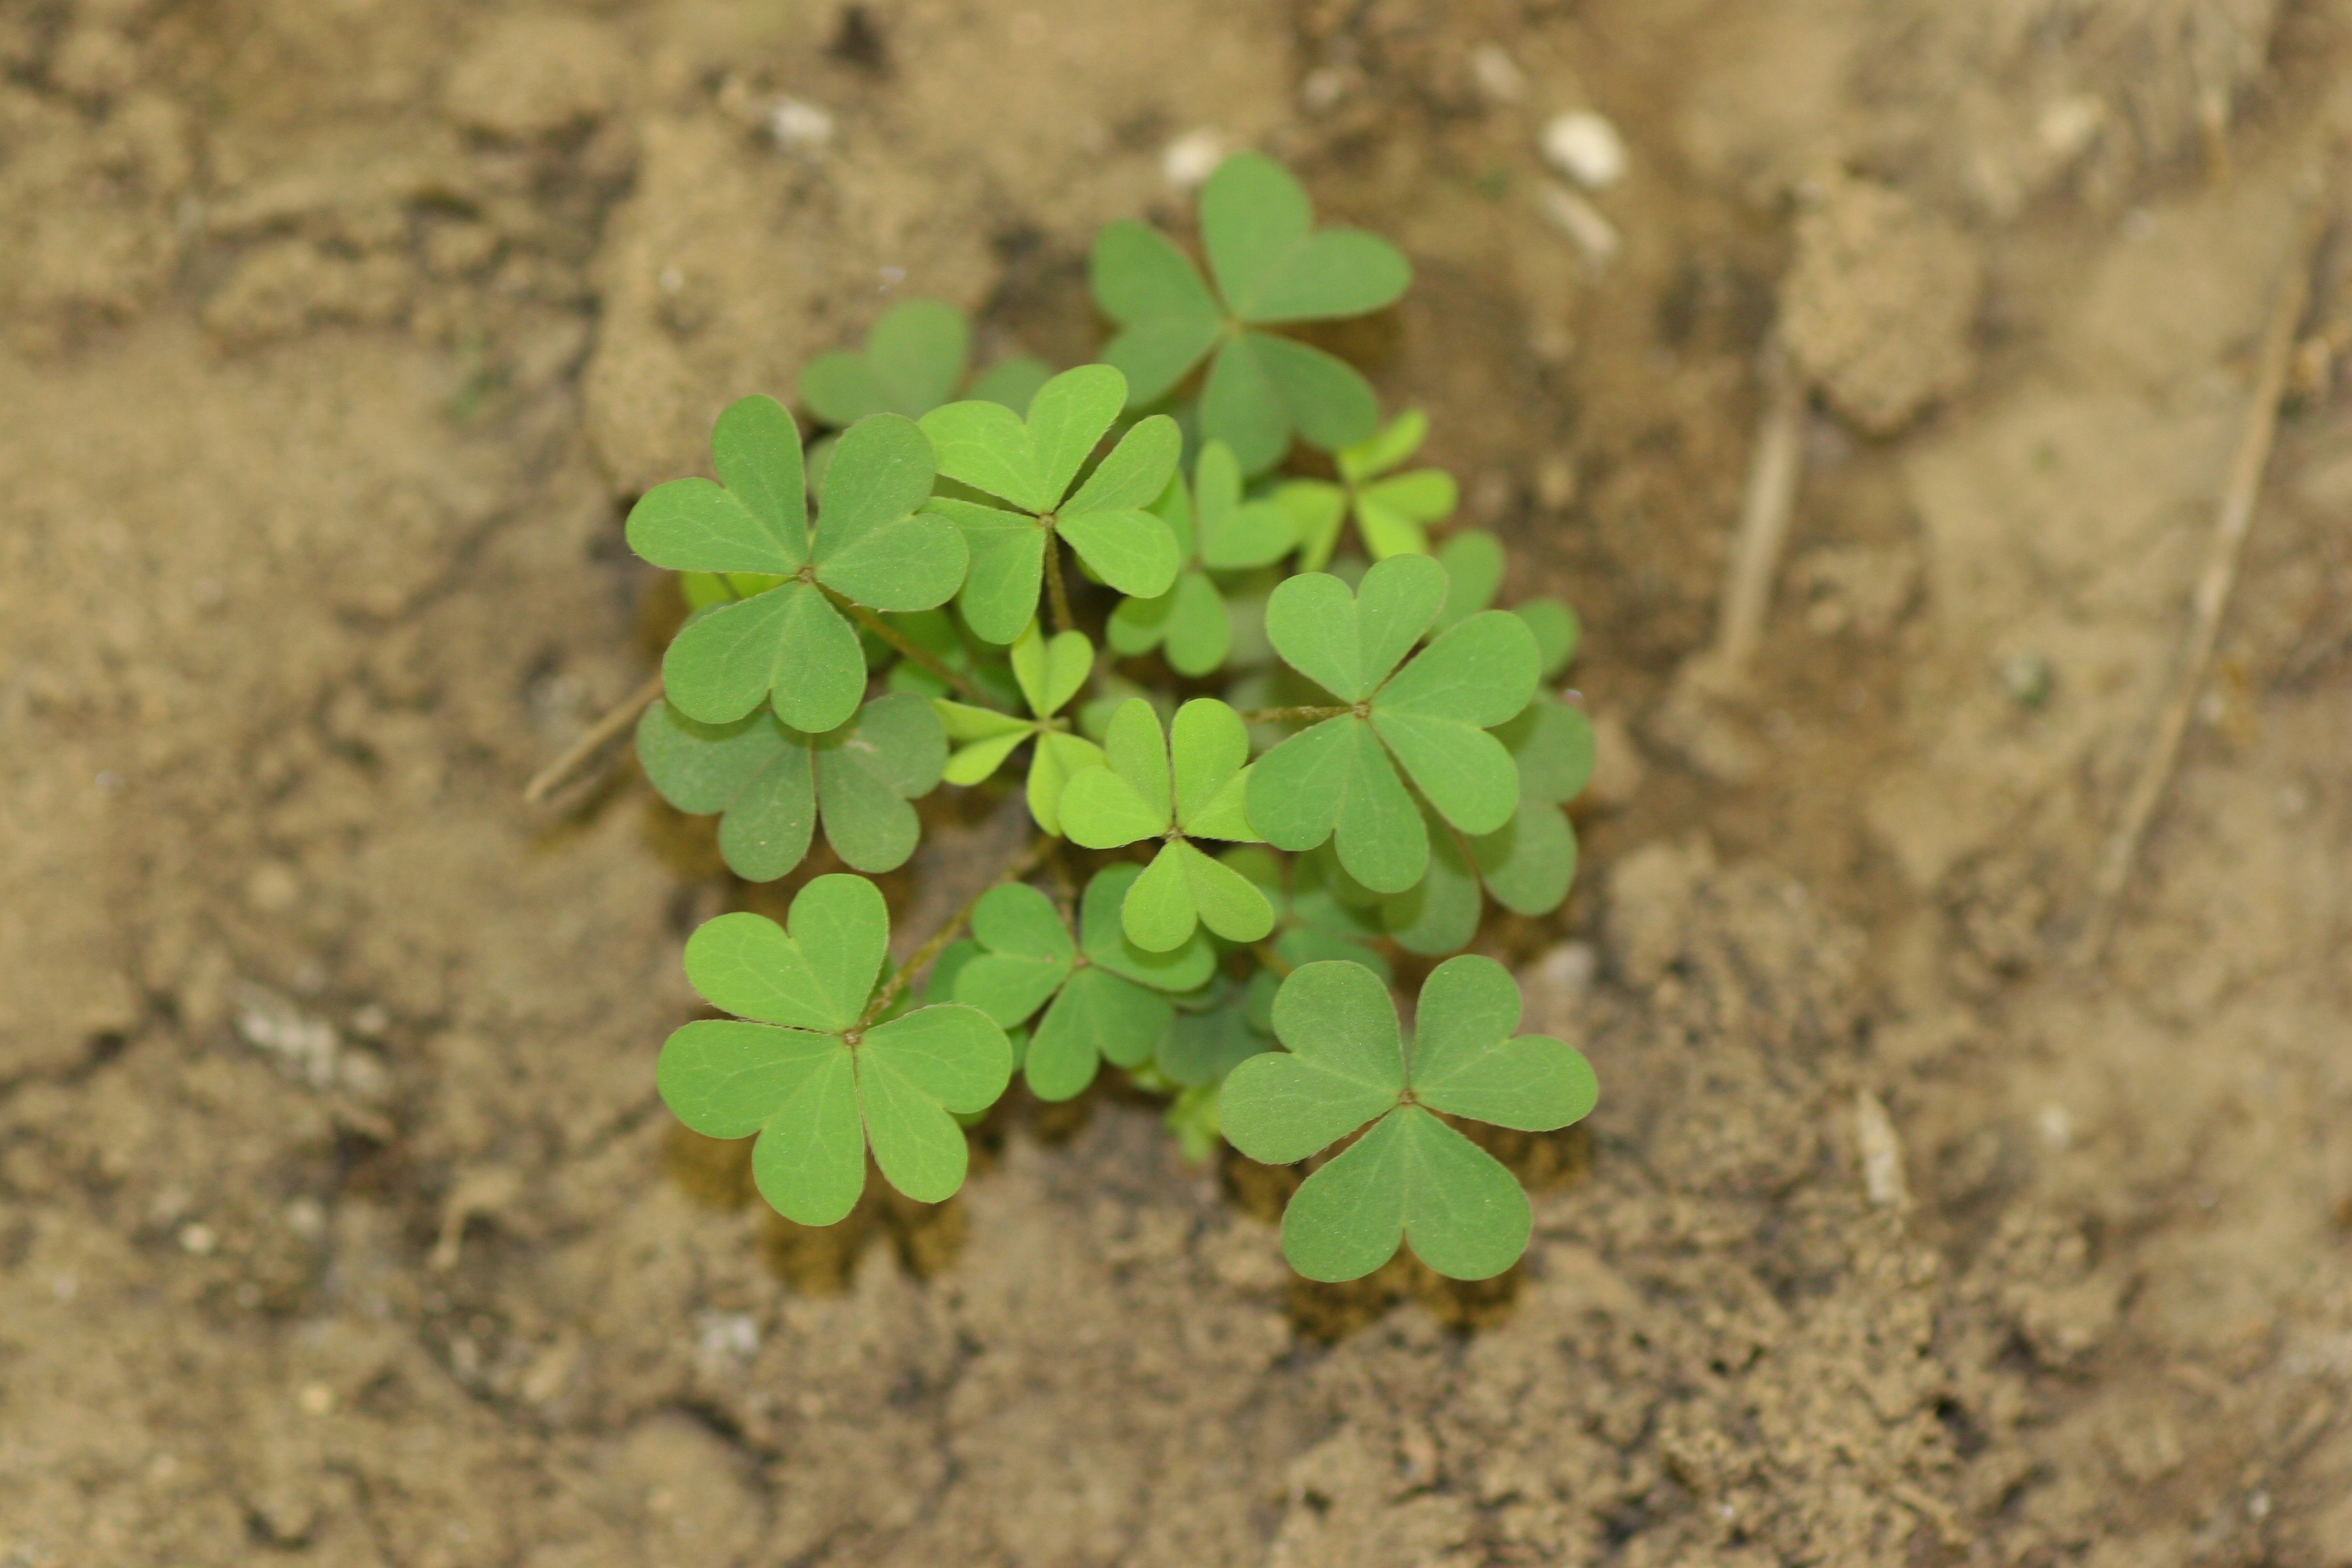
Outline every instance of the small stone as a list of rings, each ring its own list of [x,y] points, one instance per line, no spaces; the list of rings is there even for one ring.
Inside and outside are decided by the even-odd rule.
[[[1574,110],[1557,115],[1546,122],[1539,135],[1539,148],[1546,162],[1589,191],[1607,189],[1623,177],[1627,164],[1626,148],[1613,123],[1591,110]]]
[[[766,118],[768,131],[781,151],[792,154],[813,155],[831,143],[836,127],[834,116],[824,108],[787,96],[776,99],[768,109]]]
[[[315,1417],[324,1416],[331,1412],[335,1404],[335,1396],[331,1388],[325,1384],[314,1382],[304,1385],[297,1394],[298,1405],[304,1413]]]
[[[1186,133],[1168,144],[1161,155],[1161,169],[1164,179],[1179,191],[1192,191],[1202,184],[1223,159],[1225,151],[1223,135],[1213,128],[1201,128]]]
[[[192,1256],[204,1257],[209,1256],[216,1250],[218,1240],[217,1233],[210,1226],[201,1222],[192,1222],[182,1226],[177,1234],[177,1241],[182,1249]]]

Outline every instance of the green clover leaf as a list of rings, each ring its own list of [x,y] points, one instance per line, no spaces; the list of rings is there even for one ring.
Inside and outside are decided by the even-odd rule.
[[[920,299],[900,303],[876,319],[859,350],[833,350],[814,355],[803,369],[799,388],[801,404],[822,424],[845,427],[873,414],[888,412],[917,419],[953,398],[965,378],[971,353],[971,330],[962,314],[943,300]],[[973,383],[971,395],[1019,409],[1050,373],[1040,360],[1018,357],[998,363]]]
[[[1168,592],[1152,598],[1126,598],[1109,617],[1106,639],[1121,657],[1137,657],[1164,645],[1169,665],[1185,676],[1203,676],[1223,665],[1234,643],[1231,613],[1213,573],[1245,571],[1272,563],[1295,546],[1296,538],[1289,514],[1273,501],[1244,500],[1240,466],[1227,444],[1213,439],[1204,445],[1196,462],[1194,485],[1188,489],[1180,472],[1155,509],[1171,528],[1184,563]]]
[[[1319,571],[1330,561],[1345,518],[1351,512],[1367,552],[1375,562],[1401,553],[1428,553],[1428,527],[1450,515],[1458,504],[1458,487],[1451,475],[1436,468],[1391,473],[1419,447],[1427,432],[1427,416],[1418,409],[1408,411],[1367,440],[1336,453],[1339,482],[1307,479],[1288,480],[1276,489],[1273,499],[1290,514],[1302,544],[1299,563],[1302,570]]]
[[[1513,1036],[1522,1011],[1518,989],[1507,970],[1491,959],[1466,954],[1437,966],[1421,990],[1413,1046],[1406,1050],[1387,988],[1358,963],[1321,963],[1300,967],[1285,981],[1275,1003],[1273,1023],[1287,1052],[1252,1057],[1233,1068],[1220,1095],[1223,1132],[1245,1156],[1269,1163],[1297,1163],[1363,1128],[1362,1135],[1307,1179],[1291,1200],[1282,1226],[1285,1253],[1300,1274],[1325,1282],[1361,1278],[1388,1260],[1402,1242],[1438,1273],[1464,1279],[1489,1279],[1522,1256],[1531,1234],[1531,1207],[1511,1173],[1435,1113],[1532,1131],[1564,1128],[1591,1112],[1598,1100],[1598,1082],[1580,1052],[1547,1036]]]
[[[1092,668],[1095,649],[1084,634],[1066,631],[1045,640],[1034,619],[1012,646],[1009,664],[1033,718],[1027,719],[942,698],[932,701],[949,734],[960,746],[945,765],[944,777],[950,783],[970,786],[992,775],[1013,749],[1025,741],[1034,742],[1026,788],[1028,805],[1041,830],[1061,836],[1059,804],[1068,779],[1080,769],[1102,764],[1103,752],[1094,742],[1071,732],[1058,712],[1084,684]]]
[[[978,1008],[954,1004],[921,1006],[878,1025],[866,1016],[890,936],[888,915],[879,890],[861,877],[829,875],[813,879],[792,901],[788,929],[757,914],[731,913],[705,923],[687,943],[686,969],[697,991],[733,1019],[690,1022],[671,1035],[660,1055],[656,1079],[664,1100],[688,1127],[715,1139],[758,1135],[751,1165],[758,1190],[779,1212],[804,1226],[829,1226],[848,1215],[864,1188],[866,1150],[894,1188],[920,1202],[941,1202],[961,1186],[970,1151],[954,1114],[982,1111],[1002,1094],[1011,1074],[1011,1050],[1003,1030]]]
[[[953,994],[1011,1029],[1043,1011],[1031,1034],[1022,1069],[1032,1091],[1046,1102],[1071,1099],[1087,1088],[1103,1059],[1131,1068],[1149,1059],[1169,1030],[1175,1010],[1160,986],[1171,979],[1199,984],[1213,957],[1203,942],[1186,951],[1181,965],[1158,963],[1125,940],[1117,913],[1126,892],[1123,880],[1097,879],[1081,901],[1082,942],[1074,942],[1050,900],[1034,888],[1015,884],[992,889],[976,905],[972,919],[974,949],[955,973]]]
[[[1123,901],[1122,917],[1127,936],[1146,951],[1163,952],[1181,947],[1200,923],[1230,941],[1254,942],[1272,930],[1273,910],[1262,891],[1239,873],[1202,852],[1190,841],[1195,837],[1240,842],[1261,841],[1244,811],[1249,778],[1247,730],[1236,712],[1218,700],[1202,698],[1183,704],[1165,735],[1152,706],[1139,699],[1122,704],[1112,719],[1105,742],[1106,764],[1075,773],[1060,802],[1064,826],[1072,841],[1091,848],[1110,848],[1157,837],[1164,844]]]
[[[1378,424],[1378,404],[1361,375],[1341,360],[1294,339],[1260,330],[1272,325],[1349,317],[1381,309],[1397,300],[1410,281],[1412,268],[1395,247],[1358,229],[1315,226],[1308,197],[1294,177],[1269,158],[1245,152],[1225,159],[1202,187],[1200,219],[1215,292],[1182,251],[1159,233],[1133,221],[1113,222],[1097,238],[1090,275],[1097,304],[1120,328],[1103,357],[1126,374],[1132,405],[1147,405],[1163,396],[1206,358],[1212,359],[1200,405],[1202,436],[1228,442],[1246,473],[1265,472],[1287,452],[1294,432],[1318,449],[1336,450],[1368,439]]]
[[[773,880],[793,869],[804,858],[819,818],[835,850],[856,870],[877,873],[895,869],[908,860],[919,838],[919,822],[908,802],[929,793],[940,780],[948,755],[940,721],[927,701],[909,693],[888,693],[866,704],[849,723],[816,736],[790,727],[764,710],[721,726],[699,723],[667,701],[651,706],[639,722],[636,736],[640,759],[656,790],[677,809],[695,814],[721,814],[718,842],[729,868],[751,881]]]
[[[1115,368],[1097,363],[1055,375],[1036,391],[1024,419],[1001,405],[975,400],[947,405],[924,416],[921,426],[938,452],[940,474],[1005,503],[1000,506],[943,496],[931,501],[929,513],[952,521],[969,544],[971,565],[960,599],[967,623],[984,642],[1009,643],[1034,615],[1053,541],[1066,540],[1092,572],[1122,594],[1150,597],[1169,590],[1180,556],[1167,524],[1149,508],[1163,494],[1180,455],[1182,438],[1172,418],[1156,415],[1136,423],[1074,491],[1081,468],[1117,420],[1126,400],[1126,381]]]
[[[1339,862],[1353,878],[1376,892],[1402,892],[1422,879],[1429,859],[1428,834],[1398,764],[1446,821],[1467,834],[1486,834],[1502,827],[1515,811],[1520,789],[1510,753],[1488,731],[1526,709],[1537,679],[1538,650],[1526,623],[1504,612],[1482,612],[1461,622],[1397,668],[1442,609],[1448,584],[1446,571],[1428,556],[1408,554],[1376,563],[1355,592],[1329,574],[1305,574],[1282,583],[1268,604],[1267,632],[1285,662],[1339,699],[1349,710],[1286,739],[1255,764],[1248,793],[1250,819],[1275,847],[1298,852],[1335,837]]]
[[[845,432],[824,480],[817,526],[809,528],[799,436],[789,414],[772,398],[741,398],[721,414],[713,433],[713,458],[720,482],[688,478],[657,486],[639,500],[627,520],[627,540],[637,553],[656,566],[698,573],[753,573],[782,580],[746,597],[703,609],[675,637],[662,664],[667,694],[684,715],[706,724],[729,724],[770,700],[782,721],[810,733],[825,733],[847,721],[863,698],[866,670],[858,637],[835,601],[876,610],[924,610],[946,602],[964,579],[968,553],[961,535],[945,521],[919,512],[935,477],[931,445],[915,423],[897,415],[873,415]]]

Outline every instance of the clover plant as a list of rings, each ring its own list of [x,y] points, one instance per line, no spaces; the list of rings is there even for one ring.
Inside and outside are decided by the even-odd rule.
[[[1475,1279],[1508,1268],[1528,1245],[1530,1206],[1516,1181],[1461,1128],[1559,1129],[1591,1110],[1594,1075],[1570,1044],[1517,1034],[1518,989],[1493,959],[1456,955],[1428,973],[1408,1035],[1391,992],[1407,958],[1451,954],[1475,941],[1487,903],[1538,918],[1561,906],[1577,864],[1570,803],[1591,773],[1592,734],[1577,705],[1545,688],[1575,655],[1576,617],[1544,598],[1496,607],[1508,572],[1494,535],[1446,526],[1457,487],[1441,468],[1404,469],[1430,427],[1418,411],[1384,424],[1360,373],[1279,329],[1384,308],[1410,279],[1394,247],[1352,229],[1318,228],[1297,182],[1266,158],[1243,153],[1216,171],[1201,199],[1206,278],[1175,242],[1132,222],[1111,225],[1093,253],[1096,299],[1118,328],[1099,363],[1060,372],[1014,361],[968,385],[971,331],[949,306],[917,300],[884,314],[861,346],[811,360],[798,394],[808,427],[830,446],[820,466],[793,412],[764,395],[740,398],[717,420],[710,478],[679,479],[646,493],[627,519],[632,548],[680,577],[690,612],[663,658],[664,697],[638,724],[638,753],[655,789],[683,811],[717,816],[720,852],[741,879],[797,881],[786,924],[738,912],[705,923],[686,945],[688,978],[723,1017],[685,1024],[661,1052],[659,1089],[683,1122],[714,1138],[752,1137],[756,1184],[779,1212],[811,1226],[845,1217],[873,1167],[908,1197],[944,1200],[964,1178],[967,1131],[1019,1077],[1039,1100],[1068,1100],[1110,1068],[1171,1101],[1168,1121],[1194,1160],[1226,1140],[1251,1159],[1317,1164],[1289,1205],[1282,1242],[1296,1268],[1317,1280],[1360,1277],[1406,1247],[1438,1272]],[[940,786],[1004,800],[1034,831],[1010,866],[967,875],[983,889],[892,966],[889,910],[870,873],[952,868],[957,852],[914,860],[926,829],[954,821],[919,804]],[[1281,470],[1297,442],[1332,453],[1337,482]]]

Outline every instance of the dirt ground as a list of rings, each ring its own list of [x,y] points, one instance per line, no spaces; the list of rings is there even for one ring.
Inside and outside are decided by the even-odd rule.
[[[2313,205],[2345,216],[2352,7],[2339,0],[1170,0],[1152,7],[1048,0],[614,0],[537,9],[448,0],[0,0],[0,1565],[1208,1565],[2352,1564],[2352,398],[2333,389],[2352,247],[2332,245],[2216,673],[2103,963],[2069,963],[2098,854],[2166,702],[2264,323]],[[620,543],[626,500],[701,463],[709,416],[915,293],[973,309],[989,350],[1086,355],[1085,246],[1109,217],[1187,220],[1165,154],[1201,132],[1287,159],[1328,210],[1397,238],[1421,278],[1404,307],[1349,337],[1391,403],[1423,405],[1471,515],[1512,541],[1519,587],[1566,594],[1586,616],[1578,682],[1607,742],[1569,910],[1491,937],[1605,1084],[1588,1142],[1541,1194],[1525,1269],[1486,1293],[1294,1289],[1245,1168],[1193,1170],[1131,1099],[1008,1118],[967,1191],[939,1212],[873,1211],[840,1237],[788,1234],[746,1204],[725,1154],[681,1142],[651,1090],[654,1050],[688,1009],[683,934],[737,895],[620,765],[533,810],[521,784],[644,678],[652,581]],[[1752,682],[1726,697],[1690,673],[1708,639],[1776,332],[1814,391],[1792,539]],[[1566,225],[1537,129],[1583,107],[1622,129],[1629,171]]]

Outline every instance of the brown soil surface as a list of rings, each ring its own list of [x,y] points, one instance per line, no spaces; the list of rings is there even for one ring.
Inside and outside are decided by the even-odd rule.
[[[2352,1564],[2352,405],[2327,374],[2347,342],[2342,245],[2325,254],[2308,345],[2213,679],[2103,964],[2067,964],[2097,855],[2169,691],[2258,338],[2311,200],[2343,197],[2352,13],[2341,0],[1274,0],[462,3],[453,0],[0,0],[0,1564],[65,1565],[1344,1564]],[[1279,1262],[1267,1173],[1189,1169],[1133,1096],[1000,1116],[967,1192],[938,1211],[880,1204],[823,1237],[764,1222],[730,1152],[679,1139],[650,1088],[655,1047],[688,1010],[682,936],[736,894],[623,766],[534,811],[521,784],[644,678],[651,582],[621,547],[620,506],[648,482],[700,467],[709,416],[918,292],[973,309],[988,349],[1086,354],[1085,246],[1109,217],[1186,221],[1162,155],[1200,131],[1288,159],[1327,209],[1402,242],[1422,279],[1402,310],[1348,338],[1393,402],[1424,405],[1472,516],[1514,542],[1518,586],[1570,595],[1589,628],[1577,679],[1607,737],[1579,896],[1558,921],[1492,935],[1605,1083],[1588,1136],[1522,1152],[1553,1166],[1523,1270],[1482,1291],[1393,1272],[1352,1293],[1303,1290]],[[1816,395],[1790,549],[1753,680],[1733,697],[1699,679],[1777,321]],[[1588,203],[1621,241],[1604,267],[1560,227],[1537,129],[1587,106],[1622,129],[1630,172]],[[784,98],[830,116],[824,141],[773,134]]]

